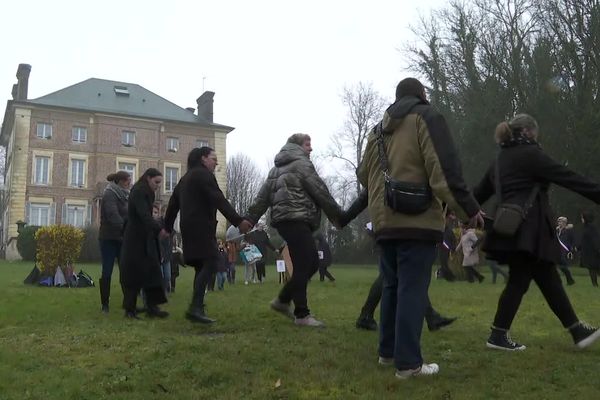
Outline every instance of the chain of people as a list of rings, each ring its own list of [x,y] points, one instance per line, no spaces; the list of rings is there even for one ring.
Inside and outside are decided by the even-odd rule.
[[[394,366],[397,379],[438,374],[440,365],[423,359],[420,347],[424,319],[432,332],[453,323],[455,318],[441,316],[433,307],[428,294],[433,264],[438,256],[441,266],[436,275],[449,281],[455,278],[447,263],[454,252],[461,252],[463,271],[469,283],[485,279],[476,269],[481,251],[488,258],[495,282],[497,273],[506,279],[485,345],[492,350],[523,351],[526,346],[513,340],[509,332],[524,296],[533,280],[577,348],[584,349],[600,338],[600,330],[579,319],[555,266],[565,273],[568,285],[574,283],[567,266],[576,246],[566,219],[560,218],[556,228],[548,194],[550,185],[554,183],[600,204],[600,185],[569,169],[546,154],[537,142],[541,131],[532,115],[518,114],[500,123],[489,136],[499,147],[478,184],[470,190],[463,179],[460,159],[444,117],[429,103],[423,83],[411,77],[398,83],[394,102],[387,108],[381,121],[370,131],[357,177],[364,190],[347,210],[342,210],[311,163],[311,136],[301,133],[292,134],[275,157],[273,166],[249,209],[235,211],[219,187],[214,172],[219,160],[211,147],[194,148],[188,155],[187,171],[176,186],[164,211],[155,207],[155,193],[162,181],[162,173],[150,167],[129,190],[131,178],[124,170],[111,175],[102,200],[100,236],[102,260],[100,287],[102,310],[108,313],[113,265],[118,258],[125,317],[139,320],[138,295],[142,292],[147,316],[165,319],[169,314],[159,307],[167,301],[167,292],[173,292],[181,264],[194,268],[193,292],[185,318],[194,323],[211,324],[216,321],[206,314],[205,292],[236,280],[236,257],[242,257],[245,266],[244,285],[262,282],[266,276],[264,256],[270,251],[281,253],[282,262],[277,264],[281,288],[269,307],[300,327],[325,327],[309,307],[307,283],[320,269],[322,279],[335,280],[327,270],[332,254],[320,230],[322,212],[337,229],[341,229],[368,208],[371,234],[379,252],[379,272],[355,326],[379,331],[378,364]],[[580,215],[585,228],[578,248],[582,265],[588,268],[595,287],[600,266],[600,239],[593,223],[593,213],[587,210]],[[286,243],[282,249],[274,247],[259,221],[269,211],[269,223]],[[216,239],[217,210],[232,224],[224,241]],[[493,215],[486,215],[480,206],[494,197],[496,206]],[[380,302],[380,324],[374,320],[374,310]],[[456,223],[460,223],[460,239],[455,235]],[[174,230],[176,219],[179,223],[178,233]]]

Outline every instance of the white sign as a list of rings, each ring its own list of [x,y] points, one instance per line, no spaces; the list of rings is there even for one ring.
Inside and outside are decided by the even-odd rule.
[[[322,260],[324,259],[324,255],[323,251],[318,251],[318,257],[321,261]]]
[[[276,266],[277,272],[285,272],[286,270],[285,261],[283,260],[277,260],[276,262]]]

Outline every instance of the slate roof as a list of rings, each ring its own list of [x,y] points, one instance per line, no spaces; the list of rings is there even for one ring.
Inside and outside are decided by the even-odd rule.
[[[41,97],[26,101],[36,104],[85,110],[141,117],[145,118],[158,119],[197,124],[204,126],[220,127],[230,130],[234,129],[224,125],[212,123],[201,117],[136,84],[93,78],[81,82]],[[125,88],[125,93],[118,94],[115,88]]]

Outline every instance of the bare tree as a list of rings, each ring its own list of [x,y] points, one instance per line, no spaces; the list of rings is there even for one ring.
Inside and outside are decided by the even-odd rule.
[[[263,182],[264,178],[263,174],[253,161],[247,156],[241,153],[233,156],[227,161],[227,193],[229,201],[237,211],[242,213],[246,211],[257,194]]]
[[[342,101],[346,108],[347,116],[342,132],[332,137],[328,155],[332,157],[343,161],[347,171],[350,170],[348,175],[352,177],[357,195],[361,192],[361,186],[355,176],[355,171],[362,159],[367,140],[368,133],[373,126],[381,119],[385,101],[373,87],[371,83],[359,82],[357,85],[343,88]]]

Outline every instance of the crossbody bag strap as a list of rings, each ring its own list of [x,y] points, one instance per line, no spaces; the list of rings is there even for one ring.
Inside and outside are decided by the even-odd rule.
[[[535,184],[533,189],[525,204],[523,209],[524,217],[527,216],[528,213],[532,207],[535,200],[540,190],[540,184]]]
[[[497,200],[499,206],[502,202],[502,198],[501,187],[499,169],[499,153],[497,154],[495,165],[495,173],[494,171],[495,177],[495,189]]]
[[[378,149],[378,153],[380,164],[380,166],[385,178],[388,179],[389,164],[388,161],[385,149],[384,142],[382,124],[381,122],[374,127],[377,140]]]

